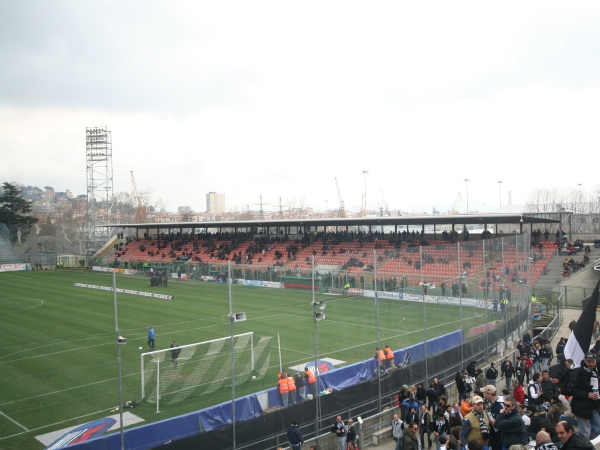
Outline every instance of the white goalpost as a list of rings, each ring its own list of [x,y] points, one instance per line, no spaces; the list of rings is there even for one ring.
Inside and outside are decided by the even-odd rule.
[[[182,401],[192,395],[201,395],[213,392],[225,386],[231,386],[231,351],[234,352],[235,368],[234,384],[237,385],[248,381],[252,375],[259,379],[264,378],[269,364],[271,337],[261,337],[256,343],[253,332],[234,335],[233,350],[231,348],[231,336],[177,347],[178,354],[174,354],[172,348],[143,353],[141,357],[141,397],[151,403],[156,403],[156,411],[159,412],[160,401],[171,403]]]

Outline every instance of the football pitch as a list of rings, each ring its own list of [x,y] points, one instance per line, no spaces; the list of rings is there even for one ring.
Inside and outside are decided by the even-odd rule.
[[[119,403],[119,387],[112,292],[74,287],[75,282],[112,287],[112,273],[54,270],[0,273],[0,449],[40,449],[44,447],[34,436],[108,416]],[[228,285],[214,283],[170,280],[168,287],[151,287],[148,278],[117,275],[117,288],[173,295],[172,300],[117,293],[120,334],[129,340],[121,348],[124,400],[141,400],[140,346],[147,352],[147,331],[150,324],[156,329],[156,350],[168,348],[175,339],[180,346],[230,336]],[[347,364],[372,358],[377,341],[396,350],[459,329],[460,317],[459,307],[379,299],[379,321],[373,299],[316,293],[315,300],[326,300],[326,319],[317,323],[319,359],[334,358]],[[269,366],[265,378],[236,385],[236,395],[241,396],[276,386],[279,367],[278,334],[284,369],[314,360],[314,325],[310,292],[234,285],[232,289],[233,312],[246,312],[247,321],[235,323],[235,334],[254,332],[256,338],[272,336]],[[227,384],[209,394],[191,396],[179,402],[161,404],[160,413],[156,413],[156,405],[142,399],[140,406],[131,411],[147,423],[198,410],[231,399],[231,386]],[[485,322],[485,310],[463,307],[463,326],[465,330]]]

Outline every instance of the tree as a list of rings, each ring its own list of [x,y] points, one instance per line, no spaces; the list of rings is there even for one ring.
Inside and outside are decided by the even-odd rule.
[[[0,223],[4,223],[12,233],[16,233],[17,230],[27,228],[38,221],[38,218],[28,216],[32,209],[32,203],[21,196],[21,192],[19,188],[7,182],[3,182],[3,191],[0,195]]]

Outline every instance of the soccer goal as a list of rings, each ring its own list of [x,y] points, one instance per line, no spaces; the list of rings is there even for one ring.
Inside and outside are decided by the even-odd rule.
[[[141,382],[142,398],[151,403],[156,403],[158,413],[160,402],[175,403],[192,396],[208,394],[226,386],[231,386],[231,336],[177,347],[175,351],[171,348],[141,354]],[[234,381],[236,385],[246,382],[254,375],[258,380],[264,378],[269,365],[271,337],[261,337],[257,343],[253,332],[235,335],[233,346],[235,370]]]

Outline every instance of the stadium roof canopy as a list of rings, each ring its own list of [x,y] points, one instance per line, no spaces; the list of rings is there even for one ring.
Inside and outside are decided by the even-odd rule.
[[[288,219],[207,221],[201,222],[176,222],[113,224],[107,226],[116,228],[144,230],[200,229],[221,231],[226,230],[240,231],[279,228],[287,229],[300,227],[304,229],[358,227],[369,228],[373,227],[392,226],[402,229],[408,226],[420,226],[424,228],[428,226],[451,226],[453,230],[456,225],[485,227],[493,225],[507,224],[519,226],[522,233],[524,225],[528,225],[531,230],[540,225],[560,224],[563,218],[572,213],[566,212],[558,212],[554,213],[522,213],[500,214],[465,214],[443,215],[403,216],[383,216],[343,218],[302,218]]]

